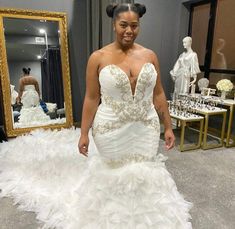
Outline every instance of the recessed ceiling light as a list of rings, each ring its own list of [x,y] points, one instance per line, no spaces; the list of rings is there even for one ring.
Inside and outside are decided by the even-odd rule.
[[[46,33],[45,29],[39,29],[39,31],[41,34],[45,34]]]

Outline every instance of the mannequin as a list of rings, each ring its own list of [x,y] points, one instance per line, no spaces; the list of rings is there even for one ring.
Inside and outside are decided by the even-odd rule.
[[[202,79],[198,80],[198,84],[199,90],[201,93],[203,90],[203,88],[208,88],[209,84],[209,80],[206,78],[200,78]]]
[[[192,38],[190,37],[185,37],[183,40],[183,47],[187,50],[181,54],[175,64],[173,70],[170,71],[171,76],[175,84],[174,91],[175,94],[188,94],[189,92],[190,86],[191,88],[191,93],[194,94],[195,92],[195,83],[197,78],[197,74],[200,73],[199,65],[197,55],[192,49],[191,47],[192,43]],[[193,78],[192,82],[191,78]]]

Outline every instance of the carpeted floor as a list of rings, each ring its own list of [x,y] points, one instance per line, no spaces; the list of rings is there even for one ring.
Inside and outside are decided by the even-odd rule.
[[[189,151],[181,153],[176,149],[167,152],[164,150],[163,141],[161,142],[160,152],[169,157],[166,163],[168,170],[172,175],[177,185],[179,191],[184,195],[185,199],[193,203],[195,207],[191,210],[193,229],[235,229],[235,148],[220,148],[208,150],[199,150]],[[5,198],[0,200],[0,229],[37,229],[41,225],[36,219],[36,214],[29,212],[23,212],[17,209],[17,206],[14,206],[12,199]]]

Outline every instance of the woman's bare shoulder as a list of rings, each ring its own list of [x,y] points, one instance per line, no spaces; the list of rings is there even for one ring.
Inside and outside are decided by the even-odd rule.
[[[138,50],[138,51],[144,53],[142,54],[147,54],[151,55],[154,54],[154,51],[141,45],[137,43],[135,43],[135,49]]]
[[[141,56],[145,57],[147,59],[152,62],[153,62],[157,59],[157,55],[154,51],[139,44],[135,44],[136,48],[136,49]]]
[[[89,59],[89,62],[91,62],[98,66],[103,65],[101,64],[107,60],[105,59],[109,59],[113,54],[114,50],[113,44],[109,44],[98,50],[94,51],[91,55]]]
[[[103,47],[103,48],[96,50],[91,54],[89,59],[95,60],[93,59],[98,59],[104,55],[107,51],[107,48]]]

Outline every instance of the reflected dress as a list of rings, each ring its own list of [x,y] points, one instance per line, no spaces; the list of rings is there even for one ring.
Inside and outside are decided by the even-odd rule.
[[[35,89],[35,86],[33,85],[25,85],[24,88],[23,95],[22,93],[21,101],[23,105],[21,111],[20,110],[19,123],[21,124],[17,125],[16,123],[16,127],[19,126],[23,127],[24,125],[27,127],[33,125],[38,125],[45,122],[50,120],[50,117],[44,113],[44,112],[39,103],[40,99],[38,93]]]

